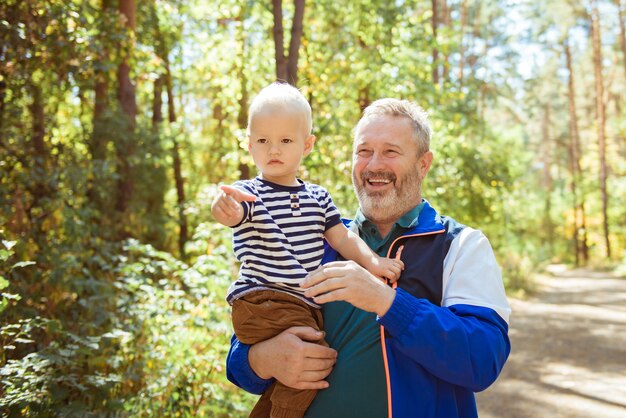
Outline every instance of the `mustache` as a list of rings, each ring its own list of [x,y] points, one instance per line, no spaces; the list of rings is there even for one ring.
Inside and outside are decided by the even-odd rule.
[[[393,173],[389,172],[379,172],[365,171],[361,173],[360,177],[363,182],[373,180],[387,180],[391,182],[395,182],[397,178]]]

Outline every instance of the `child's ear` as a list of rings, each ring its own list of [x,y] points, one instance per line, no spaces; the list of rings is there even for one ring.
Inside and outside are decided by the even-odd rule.
[[[247,136],[248,144],[248,150],[250,153],[251,149],[251,139],[249,135]]]
[[[305,140],[305,145],[304,154],[305,156],[309,154],[312,151],[316,138],[314,135],[309,135]]]

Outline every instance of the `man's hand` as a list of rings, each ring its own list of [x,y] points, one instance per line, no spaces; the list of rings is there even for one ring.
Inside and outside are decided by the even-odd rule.
[[[395,297],[395,290],[386,285],[379,279],[355,262],[351,261],[335,261],[322,266],[311,273],[299,285],[307,291],[303,294],[307,297],[312,297],[316,303],[321,304],[329,302],[342,300],[350,303],[356,307],[369,312],[373,312],[380,316],[384,316],[391,306]]]
[[[251,367],[260,378],[267,379],[272,377],[289,387],[296,389],[323,389],[328,387],[328,383],[324,380],[330,373],[336,361],[337,352],[330,348],[314,343],[323,337],[323,333],[309,327],[292,327],[272,338],[253,345],[250,349],[248,357]]]
[[[211,208],[213,217],[220,223],[226,226],[234,226],[241,222],[243,215],[243,210],[241,204],[244,201],[252,202],[256,200],[255,196],[234,187],[222,185],[219,187],[220,191],[215,198]]]

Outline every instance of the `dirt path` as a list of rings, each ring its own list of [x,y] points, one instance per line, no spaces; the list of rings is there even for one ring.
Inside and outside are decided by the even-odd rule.
[[[552,276],[542,276],[537,281],[542,284],[541,292],[533,298],[525,301],[510,299],[513,310],[510,333],[512,344],[512,353],[497,382],[485,392],[477,394],[480,418],[597,418],[626,418],[626,280],[601,273],[582,270],[568,271],[553,265]]]

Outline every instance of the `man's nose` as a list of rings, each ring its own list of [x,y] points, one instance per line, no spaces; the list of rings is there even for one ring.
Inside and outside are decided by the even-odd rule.
[[[383,157],[380,153],[374,152],[371,156],[368,162],[367,166],[369,170],[374,171],[375,171],[384,167],[386,163]]]

